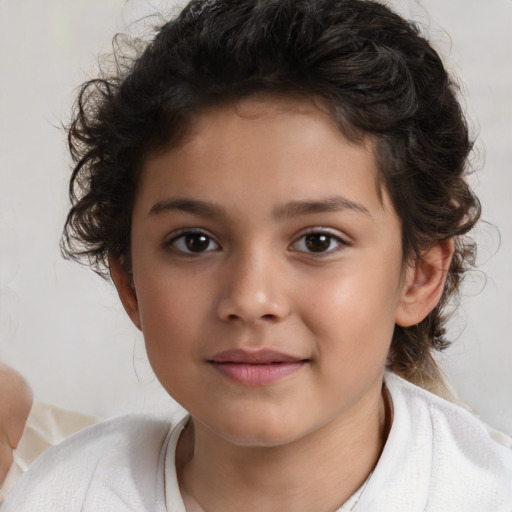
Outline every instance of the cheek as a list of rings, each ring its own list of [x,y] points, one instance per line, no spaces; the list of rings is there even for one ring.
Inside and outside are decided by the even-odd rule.
[[[354,271],[325,280],[322,292],[316,293],[307,306],[308,320],[311,330],[317,333],[323,342],[319,344],[319,351],[323,348],[337,351],[344,359],[370,358],[373,353],[378,358],[385,358],[394,329],[394,319],[397,300],[397,279],[391,278],[384,273],[363,272],[358,274]]]
[[[196,379],[198,352],[200,342],[201,320],[198,316],[199,306],[192,293],[181,293],[179,283],[168,284],[163,280],[157,280],[150,286],[143,287],[138,294],[140,313],[143,334],[148,358],[155,374],[162,385],[170,395],[179,402],[193,388],[192,384]]]
[[[196,288],[189,283],[184,283],[178,278],[155,273],[151,275],[141,275],[139,281],[144,284],[140,287],[136,286],[142,330],[149,352],[158,352],[164,355],[168,352],[175,351],[180,351],[182,346],[190,345],[190,339],[194,337],[195,330],[200,329],[204,298],[196,292]]]

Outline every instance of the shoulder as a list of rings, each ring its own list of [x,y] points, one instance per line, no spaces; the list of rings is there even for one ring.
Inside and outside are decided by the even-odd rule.
[[[459,440],[460,448],[469,448],[474,451],[476,441],[483,450],[497,451],[504,454],[507,461],[512,455],[512,439],[505,434],[498,431],[487,425],[477,416],[467,408],[440,397],[401,378],[393,374],[386,374],[386,383],[391,395],[396,413],[400,415],[402,411],[412,417],[412,426],[419,422],[413,420],[417,417],[423,418],[427,416],[434,435],[434,440],[446,440],[451,437]]]
[[[158,510],[157,504],[164,501],[163,462],[164,447],[172,426],[168,421],[141,415],[129,415],[98,423],[73,435],[58,445],[50,448],[38,458],[20,480],[2,506],[2,512],[17,511],[56,511],[93,510],[98,512],[109,510],[126,510],[123,504],[130,503],[130,510]]]
[[[499,511],[512,509],[512,449],[495,441],[491,436],[484,423],[467,410],[418,387],[392,374],[387,374],[386,385],[393,401],[394,417],[389,440],[389,451],[398,451],[402,459],[401,464],[408,472],[402,472],[403,483],[411,485],[421,476],[424,487],[426,510],[453,510],[476,511],[488,510]]]

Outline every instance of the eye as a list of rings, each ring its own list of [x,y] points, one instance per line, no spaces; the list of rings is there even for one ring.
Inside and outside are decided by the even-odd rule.
[[[315,253],[331,253],[337,251],[344,246],[348,245],[345,241],[338,236],[328,232],[318,231],[310,232],[303,235],[292,245],[293,250],[302,252]]]
[[[195,254],[217,250],[221,247],[212,238],[202,231],[192,231],[182,231],[179,235],[175,236],[169,241],[165,245],[173,248],[182,253]]]

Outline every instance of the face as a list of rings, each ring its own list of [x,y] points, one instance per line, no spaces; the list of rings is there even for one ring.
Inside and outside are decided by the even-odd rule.
[[[379,395],[386,358],[404,292],[400,223],[385,192],[379,189],[371,143],[349,143],[326,113],[304,101],[251,99],[234,106],[224,106],[202,113],[185,143],[146,160],[132,219],[133,298],[123,299],[134,322],[142,329],[152,367],[166,390],[193,415],[194,420],[225,440],[244,445],[275,445],[303,438],[338,422],[346,421]]]

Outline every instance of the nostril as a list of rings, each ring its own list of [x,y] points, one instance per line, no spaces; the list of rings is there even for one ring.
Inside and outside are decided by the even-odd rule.
[[[277,316],[273,314],[269,313],[270,314],[265,314],[260,317],[261,320],[274,321],[277,317]],[[236,314],[229,314],[226,318],[230,321],[236,321],[242,318],[242,317]]]
[[[286,298],[281,295],[278,300],[263,292],[254,292],[254,290],[246,290],[243,294],[240,290],[230,289],[219,300],[216,306],[216,313],[221,320],[235,324],[240,322],[247,323],[263,322],[268,324],[276,322],[286,317],[289,312],[289,306]]]

